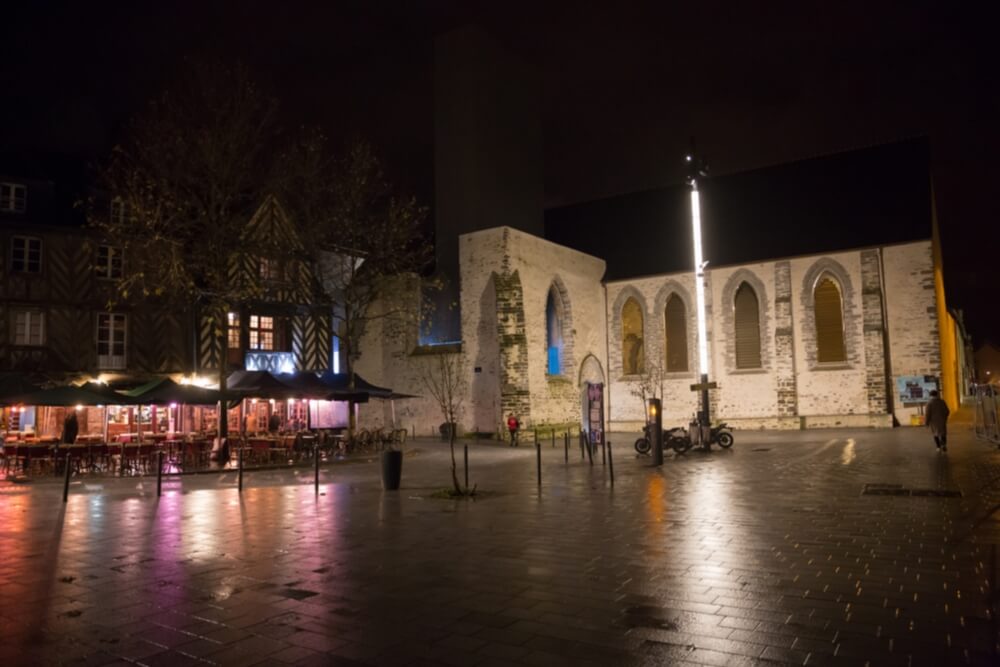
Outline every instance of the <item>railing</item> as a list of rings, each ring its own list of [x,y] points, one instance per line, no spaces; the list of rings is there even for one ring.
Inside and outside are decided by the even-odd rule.
[[[998,444],[1000,444],[1000,389],[994,385],[980,384],[975,387],[975,398],[976,402],[975,413],[975,432],[977,438]]]

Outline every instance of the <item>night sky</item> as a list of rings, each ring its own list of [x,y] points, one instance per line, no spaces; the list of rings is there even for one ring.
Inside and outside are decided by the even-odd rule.
[[[553,206],[678,183],[683,179],[682,159],[692,135],[718,175],[916,136],[929,137],[936,201],[942,230],[949,306],[963,308],[975,341],[1000,340],[1000,308],[995,295],[1000,276],[993,263],[1000,245],[1000,168],[995,157],[1000,153],[1000,85],[992,30],[997,24],[997,10],[972,10],[969,3],[888,2],[492,3],[444,1],[418,2],[29,2],[5,8],[0,28],[0,140],[0,172],[30,156],[61,164],[94,162],[108,152],[124,120],[160,90],[187,58],[217,57],[245,62],[282,102],[284,124],[319,123],[336,140],[364,134],[382,148],[395,179],[430,203],[433,190],[432,56],[434,34],[475,20],[538,71],[543,90],[538,109],[543,121],[546,203]]]

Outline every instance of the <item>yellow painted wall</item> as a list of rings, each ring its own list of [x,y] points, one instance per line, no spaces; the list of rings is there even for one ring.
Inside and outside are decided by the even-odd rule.
[[[958,410],[960,403],[958,384],[959,372],[958,368],[959,360],[958,340],[956,335],[957,327],[954,319],[948,311],[945,296],[942,255],[935,200],[932,187],[931,203],[932,207],[932,237],[933,259],[936,305],[938,324],[941,364],[941,396],[952,411]]]

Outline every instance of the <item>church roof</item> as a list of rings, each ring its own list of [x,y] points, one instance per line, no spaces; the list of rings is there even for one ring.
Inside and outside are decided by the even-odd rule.
[[[699,180],[704,254],[711,266],[742,264],[779,258],[930,239],[932,213],[928,142],[920,138]],[[546,239],[607,260],[606,281],[693,269],[689,188],[683,184],[550,209],[545,212]]]

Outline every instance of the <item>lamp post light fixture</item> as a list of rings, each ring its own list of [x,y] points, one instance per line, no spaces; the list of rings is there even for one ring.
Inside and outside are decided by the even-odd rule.
[[[697,424],[700,428],[691,434],[693,442],[697,445],[707,439],[710,422],[708,390],[714,387],[714,383],[708,383],[709,369],[705,293],[705,268],[708,262],[703,259],[700,200],[698,185],[698,179],[707,176],[708,170],[707,164],[696,157],[692,141],[692,151],[685,157],[688,169],[687,182],[691,189],[690,194],[692,229],[693,235],[696,294],[698,348],[699,370],[699,383],[692,385],[692,390],[700,391],[700,409],[697,416]]]

